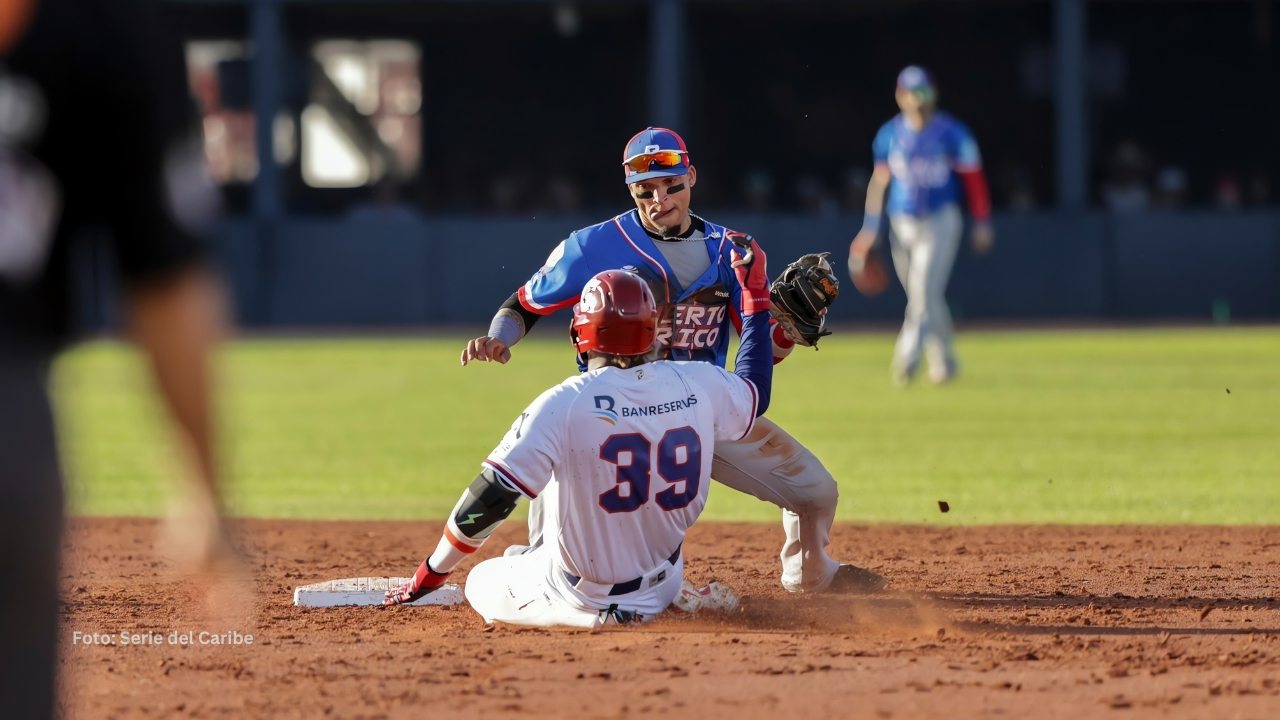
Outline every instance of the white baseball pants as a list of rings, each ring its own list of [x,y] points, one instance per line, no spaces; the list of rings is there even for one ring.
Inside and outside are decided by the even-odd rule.
[[[835,479],[812,453],[771,420],[761,416],[747,437],[738,442],[717,442],[712,467],[712,478],[727,486],[781,507],[785,538],[781,553],[783,588],[791,592],[818,592],[829,585],[839,565],[826,552],[839,495]]]
[[[480,563],[470,571],[463,591],[469,604],[488,624],[497,622],[526,626],[566,626],[593,629],[618,622],[611,609],[638,614],[637,621],[651,620],[668,607],[680,592],[683,578],[683,555],[673,564],[665,563],[644,576],[639,589],[627,594],[609,595],[612,585],[602,585],[567,575],[559,559],[554,543],[544,543],[524,553],[490,559]]]
[[[711,477],[724,485],[776,505],[782,509],[782,521],[785,537],[780,556],[782,565],[781,584],[789,592],[819,592],[829,585],[840,563],[829,557],[826,552],[839,495],[836,481],[817,457],[771,420],[760,416],[747,437],[737,442],[716,442]],[[545,494],[531,502],[529,512],[530,547],[539,547],[547,530],[546,523],[555,516],[545,508]]]
[[[891,215],[890,245],[896,272],[908,298],[904,322],[896,343],[894,358],[895,371],[910,377],[918,368],[922,350],[927,357],[931,378],[940,381],[955,373],[957,366],[954,352],[952,322],[945,298],[945,291],[959,246],[963,227],[962,214],[956,204],[949,204],[931,215],[920,217],[903,214]]]

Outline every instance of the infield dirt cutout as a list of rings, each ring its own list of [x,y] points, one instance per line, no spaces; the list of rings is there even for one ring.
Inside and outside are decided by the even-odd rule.
[[[521,717],[634,717],[679,714],[693,717],[769,718],[850,717],[1179,717],[1272,718],[1280,714],[1280,527],[1030,527],[836,526],[831,554],[886,574],[893,589],[875,596],[788,596],[777,583],[780,526],[708,523],[695,526],[685,546],[687,575],[693,582],[726,581],[743,597],[741,610],[731,614],[665,617],[647,625],[595,632],[487,627],[469,607],[296,609],[291,602],[296,585],[339,577],[408,574],[434,546],[441,526],[434,522],[242,521],[236,526],[257,593],[249,610],[230,608],[207,615],[190,611],[192,590],[173,577],[152,549],[158,525],[150,520],[74,519],[65,540],[61,702],[64,717]],[[510,522],[478,555],[488,558],[522,537],[524,523]]]

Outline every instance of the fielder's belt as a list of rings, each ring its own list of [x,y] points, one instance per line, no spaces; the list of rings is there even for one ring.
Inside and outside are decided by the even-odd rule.
[[[616,596],[629,594],[640,590],[646,578],[650,578],[650,585],[655,584],[665,579],[667,570],[663,569],[658,572],[652,573],[620,583],[614,584],[607,592],[607,596]],[[564,571],[564,577],[574,589],[584,589],[577,586],[583,582],[581,578]],[[680,557],[682,547],[681,543],[666,560],[673,567]]]

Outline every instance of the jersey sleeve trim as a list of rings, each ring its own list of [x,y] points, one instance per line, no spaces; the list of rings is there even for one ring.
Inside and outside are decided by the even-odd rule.
[[[514,473],[500,463],[490,458],[486,458],[482,463],[499,474],[501,478],[511,484],[513,488],[530,499],[536,498],[538,494],[532,490],[518,479]]]
[[[576,303],[580,297],[576,295],[564,301],[550,305],[544,305],[540,304],[534,300],[528,291],[527,285],[522,285],[518,291],[517,296],[521,306],[530,312],[540,315],[548,315],[553,313],[558,310],[569,307]]]

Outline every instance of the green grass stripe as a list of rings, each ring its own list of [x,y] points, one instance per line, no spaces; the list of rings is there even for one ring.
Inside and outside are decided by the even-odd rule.
[[[841,483],[840,520],[956,524],[1007,523],[1280,523],[1280,333],[1270,327],[1143,330],[972,332],[959,336],[964,376],[951,386],[895,388],[887,382],[892,335],[844,332],[824,341],[820,352],[800,351],[777,368],[771,417],[814,451]],[[226,389],[219,404],[224,451],[236,514],[268,518],[441,518],[525,403],[575,370],[566,340],[542,329],[515,348],[511,364],[458,366],[463,338],[243,340],[226,347],[220,363]],[[156,515],[165,509],[167,478],[180,469],[138,356],[116,343],[94,343],[62,358],[54,376],[73,513],[96,515]],[[714,484],[707,518],[776,521],[777,509]],[[952,512],[939,514],[937,500],[949,501]]]

